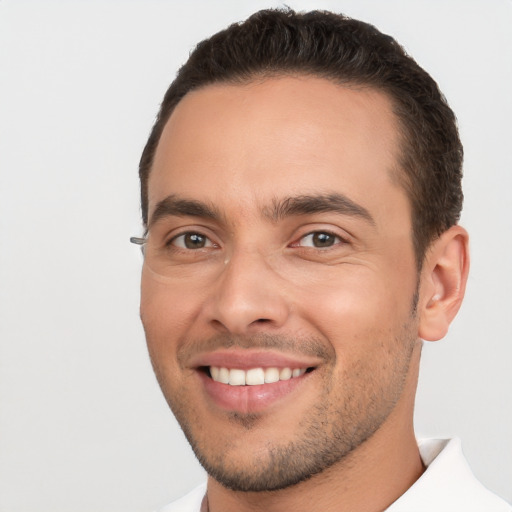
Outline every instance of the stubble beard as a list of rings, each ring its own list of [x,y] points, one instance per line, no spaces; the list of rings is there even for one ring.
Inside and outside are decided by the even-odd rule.
[[[414,318],[410,318],[392,344],[395,353],[387,361],[391,367],[387,372],[387,380],[383,383],[382,379],[376,378],[375,368],[364,361],[358,361],[349,368],[345,369],[342,379],[345,384],[342,390],[333,387],[332,372],[328,371],[329,364],[324,368],[322,398],[298,424],[293,438],[285,443],[276,443],[270,438],[263,453],[255,454],[250,463],[237,463],[237,459],[230,456],[229,447],[212,450],[201,438],[200,431],[207,429],[208,425],[201,425],[186,399],[180,398],[181,393],[166,392],[164,374],[154,364],[156,374],[165,396],[197,458],[208,474],[229,490],[247,492],[264,492],[281,490],[296,485],[337,464],[349,462],[349,455],[373,435],[386,420],[398,401],[404,388],[414,347],[416,342]],[[229,416],[229,423],[237,425],[242,433],[259,427],[263,419],[261,414],[245,414],[232,412]],[[280,339],[273,339],[272,343],[280,346]],[[242,345],[249,345],[253,342],[247,339]]]

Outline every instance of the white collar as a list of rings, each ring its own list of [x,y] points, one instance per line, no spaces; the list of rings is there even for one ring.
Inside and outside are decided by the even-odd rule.
[[[450,440],[431,439],[418,441],[420,455],[427,469],[421,477],[404,494],[385,511],[387,512],[512,512],[512,507],[489,491],[475,478],[464,457],[460,440],[455,438]]]

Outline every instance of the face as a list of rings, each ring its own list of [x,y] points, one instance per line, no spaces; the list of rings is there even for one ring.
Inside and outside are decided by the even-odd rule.
[[[242,85],[214,85],[189,93],[178,105],[167,124],[158,147],[149,180],[149,238],[142,278],[141,315],[154,368],[165,396],[202,464],[215,479],[234,490],[257,491],[285,488],[339,463],[388,422],[405,391],[413,347],[418,342],[414,300],[418,286],[411,232],[410,206],[403,190],[393,181],[399,145],[396,123],[389,100],[380,92],[342,87],[320,78],[283,77]]]

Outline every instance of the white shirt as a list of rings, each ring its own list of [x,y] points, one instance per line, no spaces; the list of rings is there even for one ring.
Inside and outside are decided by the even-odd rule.
[[[432,440],[418,440],[418,445],[421,457],[427,469],[419,479],[399,498],[388,508],[385,512],[512,512],[512,507],[483,486],[473,475],[464,457],[459,439],[443,440]],[[200,512],[201,504],[206,492],[206,484],[202,484],[182,498],[162,508],[158,512]]]

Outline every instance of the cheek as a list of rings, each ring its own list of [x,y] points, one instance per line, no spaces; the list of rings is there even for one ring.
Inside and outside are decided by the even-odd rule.
[[[373,338],[380,333],[390,333],[400,328],[410,314],[414,285],[403,278],[399,280],[400,286],[388,274],[369,268],[355,265],[349,268],[332,269],[328,277],[315,284],[304,282],[298,292],[303,299],[300,314],[318,329],[333,344],[337,343],[349,345],[371,343]]]
[[[140,316],[145,330],[148,347],[152,358],[168,358],[175,353],[180,342],[186,334],[194,315],[194,300],[181,288],[175,287],[172,283],[162,282],[157,278],[143,271],[141,286]]]

